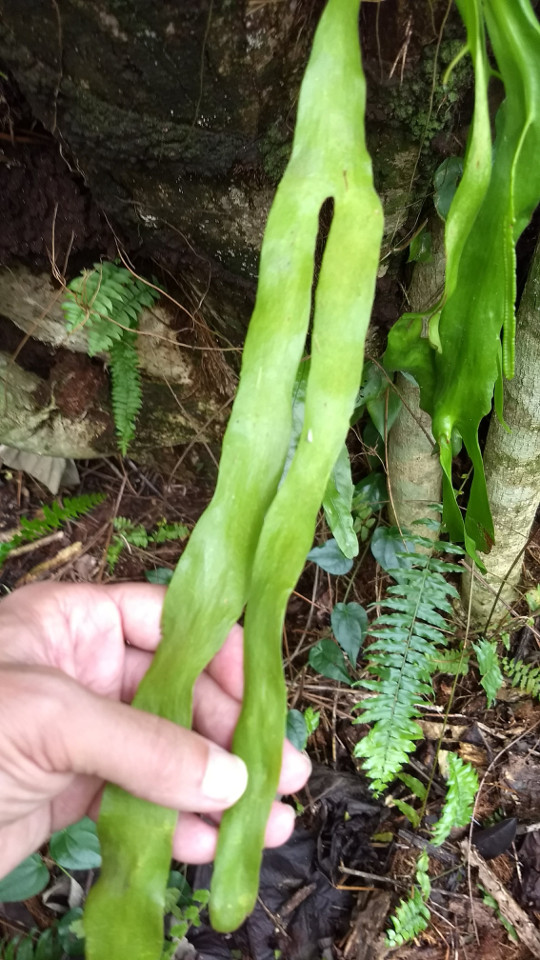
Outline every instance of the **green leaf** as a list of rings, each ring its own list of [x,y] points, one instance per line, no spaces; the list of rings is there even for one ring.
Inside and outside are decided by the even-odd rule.
[[[304,712],[304,717],[308,733],[308,737],[317,730],[320,720],[320,711],[315,710],[309,705]]]
[[[431,262],[433,258],[432,253],[432,234],[425,226],[413,239],[410,244],[408,262],[414,262],[427,263]]]
[[[307,560],[315,563],[322,569],[330,574],[339,575],[343,575],[349,572],[353,565],[352,560],[346,557],[340,549],[335,539],[330,539],[323,544],[312,549],[307,556]]]
[[[179,871],[174,870],[169,873],[168,886],[170,888],[175,888],[177,891],[176,903],[182,907],[188,905],[192,902],[193,896],[192,888],[185,877],[184,874]]]
[[[52,927],[42,932],[36,945],[34,955],[34,960],[61,960],[63,952],[60,944],[57,939],[55,930]]]
[[[358,539],[354,529],[351,509],[354,490],[351,473],[351,466],[347,448],[344,444],[334,467],[326,489],[322,505],[328,525],[342,553],[349,558],[355,557],[358,553]]]
[[[300,751],[304,750],[307,742],[308,734],[305,718],[299,709],[290,709],[287,715],[286,736],[290,743]]]
[[[82,924],[82,908],[77,907],[68,911],[61,919],[58,924],[57,929],[58,936],[64,953],[71,957],[84,957],[84,936]]]
[[[397,775],[397,779],[403,782],[416,797],[422,801],[426,798],[427,792],[426,788],[422,782],[417,778],[411,775],[401,772]]]
[[[504,680],[500,667],[497,651],[497,643],[486,639],[482,639],[472,645],[476,655],[481,677],[480,682],[486,693],[488,707],[494,703],[498,692],[503,684]]]
[[[49,881],[49,872],[40,855],[35,853],[26,858],[23,862],[0,881],[0,901],[5,903],[23,901],[36,895],[44,889]]]
[[[403,537],[397,527],[386,527],[381,525],[376,528],[371,539],[371,553],[384,571],[388,572],[408,565],[408,554],[414,552],[414,543],[409,539]]]
[[[378,397],[367,404],[367,408],[371,419],[377,431],[382,439],[389,432],[395,421],[401,409],[401,400],[399,396],[391,387],[387,386],[387,389]]]
[[[323,676],[340,681],[350,686],[352,681],[347,670],[346,662],[340,649],[332,639],[325,638],[312,647],[309,653],[308,661],[313,670]]]
[[[372,472],[355,485],[353,499],[353,509],[357,509],[362,505],[366,505],[370,507],[373,512],[377,513],[385,506],[388,501],[388,497],[386,481],[384,474],[377,472]]]
[[[331,624],[334,635],[340,646],[347,655],[352,666],[356,665],[357,658],[367,631],[368,623],[366,611],[356,602],[349,603],[337,603],[334,607],[331,614]]]
[[[24,938],[19,944],[17,952],[17,960],[34,960],[34,945],[33,938],[30,936]]]
[[[392,804],[399,809],[402,814],[407,818],[416,830],[420,825],[420,818],[418,812],[408,803],[398,798],[392,798]]]
[[[145,579],[150,583],[168,586],[173,576],[174,571],[170,569],[162,567],[159,567],[153,570],[145,571]]]
[[[95,824],[89,817],[84,818],[64,829],[57,831],[51,836],[49,848],[51,857],[63,868],[69,870],[78,870],[93,869],[99,867],[101,863],[100,847]]]
[[[440,164],[435,173],[434,178],[434,202],[437,212],[442,219],[446,220],[460,180],[463,174],[464,162],[461,157],[448,157]]]
[[[439,821],[434,825],[432,842],[436,845],[442,844],[453,828],[467,826],[470,821],[478,788],[478,778],[475,770],[470,764],[465,762],[456,754],[450,753],[448,759],[449,770],[447,794]]]

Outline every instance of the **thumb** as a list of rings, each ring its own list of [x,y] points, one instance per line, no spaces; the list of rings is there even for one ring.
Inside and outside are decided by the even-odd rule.
[[[242,795],[247,784],[247,770],[242,760],[195,733],[166,720],[124,704],[97,695],[58,671],[45,668],[27,670],[27,675],[39,673],[32,710],[34,721],[32,728],[41,757],[51,772],[94,775],[113,783],[142,798],[177,810],[210,813],[230,806]],[[45,702],[45,713],[40,707]]]

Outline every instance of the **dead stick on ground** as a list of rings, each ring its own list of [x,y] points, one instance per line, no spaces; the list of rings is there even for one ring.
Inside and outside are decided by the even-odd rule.
[[[540,958],[540,935],[526,913],[517,903],[491,870],[475,848],[464,842],[462,846],[471,865],[478,869],[478,879],[485,889],[496,901],[499,909],[506,920],[514,927],[519,938],[535,957]]]

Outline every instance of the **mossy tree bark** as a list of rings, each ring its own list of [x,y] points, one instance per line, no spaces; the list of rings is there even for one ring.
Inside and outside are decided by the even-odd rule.
[[[22,135],[1,142],[8,162],[0,164],[0,191],[4,198],[4,227],[0,241],[0,261],[48,268],[52,252],[60,266],[69,250],[67,279],[101,256],[115,256],[117,237],[133,259],[151,272],[157,262],[164,280],[173,277],[175,295],[195,318],[191,328],[215,348],[240,347],[253,304],[261,239],[270,202],[289,155],[299,85],[324,0],[298,0],[294,4],[267,0],[184,0],[180,3],[149,4],[143,0],[110,0],[86,4],[78,0],[52,0],[37,11],[35,0],[4,0],[0,31],[0,125],[3,99],[9,104],[6,74],[16,83],[15,107],[9,106],[5,129]],[[464,59],[453,72],[449,87],[443,88],[440,78],[462,43],[464,31],[455,10],[445,22],[446,3],[418,4],[416,0],[386,0],[384,4],[362,3],[361,26],[364,65],[368,79],[367,136],[374,163],[375,180],[385,208],[388,273],[381,281],[374,315],[385,327],[397,318],[402,237],[415,222],[436,166],[464,140],[462,108],[471,82],[471,68]],[[238,355],[228,352],[192,366],[222,376],[227,365],[237,370]],[[205,419],[204,386],[196,384],[201,407],[191,438]],[[41,125],[35,140],[27,135],[37,119]],[[88,215],[88,197],[103,215]],[[144,410],[151,437],[152,410]],[[22,101],[31,115],[16,115]],[[40,325],[32,323],[33,337],[40,338]],[[439,65],[432,96],[436,51]],[[7,349],[0,323],[0,349]],[[187,392],[178,391],[180,403],[188,401]],[[210,383],[210,414],[215,393]],[[167,396],[167,386],[153,398]],[[61,187],[64,174],[70,189]]]
[[[490,553],[483,557],[488,573],[481,579],[467,575],[463,580],[463,599],[466,609],[471,602],[471,617],[476,626],[482,628],[488,619],[493,623],[508,616],[508,608],[516,599],[522,571],[524,552],[540,499],[540,241],[534,253],[518,312],[517,323],[515,377],[504,384],[504,417],[508,431],[493,414],[484,451],[484,460],[488,492],[494,521],[495,543]]]

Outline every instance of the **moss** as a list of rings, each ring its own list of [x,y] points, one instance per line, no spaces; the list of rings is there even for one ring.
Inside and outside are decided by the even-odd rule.
[[[457,110],[473,81],[473,71],[470,58],[465,57],[454,67],[446,85],[441,82],[447,68],[463,47],[463,39],[449,38],[442,41],[438,54],[437,77],[434,91],[433,106],[430,112],[430,95],[435,67],[435,56],[436,48],[434,44],[424,47],[420,60],[413,71],[405,75],[403,83],[386,89],[383,95],[388,119],[395,124],[401,125],[419,145],[423,141],[424,148],[428,148],[431,140],[438,134],[452,128],[455,122]]]

